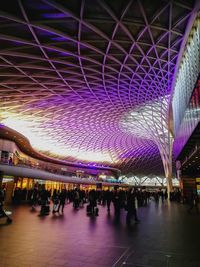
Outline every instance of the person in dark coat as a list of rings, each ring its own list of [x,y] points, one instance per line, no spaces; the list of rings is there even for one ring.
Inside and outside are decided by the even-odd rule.
[[[97,205],[97,195],[95,190],[94,189],[90,191],[89,194],[89,204],[91,208],[92,214],[96,213],[95,212],[95,208]]]
[[[40,213],[42,214],[46,213],[45,210],[45,208],[47,204],[49,199],[48,196],[48,192],[45,188],[45,185],[42,185],[42,188],[39,195],[40,195],[41,208]]]
[[[139,220],[137,216],[136,206],[135,202],[136,196],[136,192],[134,188],[131,188],[128,193],[127,198],[127,203],[126,208],[127,212],[126,221],[127,225],[130,225],[131,224],[131,220],[134,215],[135,222],[139,222]]]
[[[107,207],[107,211],[109,214],[110,210],[110,205],[113,198],[113,196],[112,192],[108,189],[105,193],[105,198]]]
[[[74,205],[73,203],[74,209],[79,209],[80,201],[80,193],[78,189],[76,187],[74,191],[73,197]]]
[[[119,189],[116,187],[113,193],[113,198],[114,210],[116,218],[119,218],[120,217],[121,201],[121,195]]]
[[[59,195],[56,189],[54,189],[52,198],[53,204],[53,208],[52,213],[54,213],[58,212],[59,197]]]
[[[64,210],[65,202],[67,195],[67,193],[65,189],[62,189],[61,193],[59,194],[59,198],[58,213],[60,210],[61,207],[61,211],[63,214]]]
[[[36,205],[37,205],[38,199],[38,190],[36,186],[35,186],[32,191],[31,193],[30,202],[33,210],[34,210]]]
[[[188,213],[192,213],[190,212],[194,209],[192,208],[195,208],[196,212],[199,213],[198,205],[199,201],[199,198],[196,192],[194,190],[194,192],[192,191],[189,198],[189,206]]]

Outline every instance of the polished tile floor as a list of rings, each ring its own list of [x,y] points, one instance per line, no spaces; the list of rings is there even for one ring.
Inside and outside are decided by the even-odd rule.
[[[115,220],[112,208],[110,216],[107,213],[105,207],[99,206],[99,217],[90,217],[86,216],[85,208],[75,211],[70,204],[66,205],[64,215],[50,215],[42,217],[38,216],[39,210],[32,212],[28,206],[13,207],[12,212],[13,223],[10,225],[4,225],[4,219],[0,219],[0,267],[21,267],[28,266],[41,267],[45,266],[52,267],[60,266],[77,267],[81,266],[94,267],[127,267],[131,266],[136,267],[200,267],[200,251],[199,247],[200,239],[200,215],[195,213],[187,214],[187,206],[175,203],[163,203],[156,204],[153,200],[147,207],[139,208],[138,213],[141,223],[127,227],[125,221],[125,211],[122,211],[120,221]]]

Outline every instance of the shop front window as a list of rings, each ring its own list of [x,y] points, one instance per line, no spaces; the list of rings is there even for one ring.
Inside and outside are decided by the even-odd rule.
[[[9,159],[9,152],[7,151],[1,151],[1,162],[6,163],[8,163]]]

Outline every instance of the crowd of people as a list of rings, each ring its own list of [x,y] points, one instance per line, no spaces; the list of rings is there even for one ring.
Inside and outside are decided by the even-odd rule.
[[[136,206],[138,207],[147,205],[152,197],[156,201],[167,199],[167,193],[161,190],[157,192],[149,192],[145,190],[139,190],[133,187],[128,190],[123,190],[116,187],[112,190],[108,189],[109,190],[82,190],[78,188],[71,190],[64,189],[60,190],[55,189],[53,190],[45,188],[45,185],[40,185],[36,184],[31,190],[15,188],[13,196],[13,204],[19,204],[25,201],[31,204],[32,209],[36,209],[36,206],[40,205],[40,213],[41,215],[50,213],[50,202],[52,202],[52,207],[51,211],[53,214],[58,213],[64,213],[65,204],[69,203],[73,203],[73,209],[78,210],[86,204],[87,209],[91,211],[91,214],[95,214],[98,215],[97,208],[98,205],[106,206],[108,214],[111,210],[111,204],[113,207],[116,218],[120,217],[121,210],[124,209],[127,211],[127,219],[126,217],[127,224],[131,224],[132,218],[134,218],[136,222],[139,222]]]
[[[46,190],[44,186],[40,190],[36,187],[34,187],[29,194],[29,200],[32,207],[34,210],[38,202],[41,206],[40,214],[44,214],[49,213],[49,204],[52,200],[52,213],[64,213],[64,208],[66,203],[73,203],[73,207],[77,210],[82,207],[86,204],[88,210],[92,210],[90,215],[94,215],[98,216],[97,205],[102,205],[107,207],[107,212],[110,213],[111,209],[111,203],[113,204],[115,217],[118,218],[120,217],[121,209],[125,209],[127,211],[127,215],[126,220],[127,224],[131,224],[132,218],[134,218],[136,222],[140,222],[137,215],[136,202],[138,206],[147,205],[150,199],[151,195],[148,191],[139,191],[135,188],[131,188],[131,189],[127,191],[116,188],[112,191],[108,189],[109,190],[81,190],[77,188],[70,190],[63,189],[60,191],[54,189],[52,193],[51,190]]]
[[[86,204],[86,210],[90,210],[93,215],[95,214],[98,215],[97,208],[98,205],[106,206],[108,214],[111,210],[111,204],[113,207],[116,218],[119,218],[122,209],[125,209],[127,212],[126,220],[127,224],[131,224],[132,219],[139,223],[139,219],[137,213],[137,208],[139,207],[148,205],[149,202],[152,198],[157,204],[159,201],[163,203],[168,197],[167,191],[159,190],[151,192],[144,189],[137,189],[136,187],[132,187],[127,190],[123,190],[116,187],[112,190],[82,190],[78,188],[71,190],[64,189],[60,190],[55,189],[53,190],[45,188],[45,185],[39,185],[37,184],[30,190],[15,188],[13,196],[13,204],[19,204],[24,201],[29,202],[33,210],[39,205],[40,207],[40,214],[42,215],[50,213],[50,204],[52,201],[52,207],[51,211],[53,214],[58,213],[64,213],[65,204],[69,203],[73,203],[73,209],[78,210]],[[190,205],[189,211],[190,213],[195,206],[196,210],[197,208],[198,199],[193,193],[188,201],[189,206]],[[178,190],[170,195],[170,200],[180,202],[180,191]],[[2,188],[1,193],[2,196],[5,195],[5,189]]]

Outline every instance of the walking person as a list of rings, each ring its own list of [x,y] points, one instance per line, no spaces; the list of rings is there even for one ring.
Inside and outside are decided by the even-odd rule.
[[[95,190],[94,189],[90,191],[89,194],[89,205],[91,209],[91,213],[94,214],[95,214],[95,209],[97,205],[97,195]]]
[[[120,215],[121,203],[121,197],[120,192],[118,188],[119,187],[115,187],[114,194],[113,192],[113,197],[114,211],[116,219],[119,219]]]
[[[49,214],[50,210],[48,203],[49,201],[48,192],[45,188],[45,187],[44,183],[42,186],[41,192],[40,190],[39,196],[41,207],[40,214],[43,215]]]
[[[59,200],[58,193],[56,189],[54,189],[53,196],[52,195],[53,208],[52,213],[54,213],[58,212],[58,208]]]
[[[159,193],[162,201],[163,204],[164,202],[164,197],[165,199],[164,194],[164,193],[161,189]]]
[[[77,188],[75,188],[74,193],[74,209],[77,209],[78,210],[80,202],[80,194]]]
[[[37,205],[38,201],[38,190],[36,186],[35,185],[32,191],[31,196],[31,198],[30,196],[32,210],[35,210],[35,206]]]
[[[105,193],[105,197],[107,208],[107,212],[110,213],[110,205],[113,198],[113,196],[112,192],[108,189]]]
[[[135,202],[136,196],[136,192],[134,188],[131,188],[128,193],[127,197],[127,201],[126,208],[127,212],[126,221],[127,225],[130,225],[131,224],[131,220],[133,216],[135,220],[135,222],[139,222],[139,220],[137,216],[136,204]]]
[[[64,211],[65,201],[67,197],[67,193],[65,189],[62,189],[61,194],[60,192],[58,199],[59,197],[59,201],[58,210],[57,210],[59,213],[61,207],[61,211],[63,214]]]
[[[192,208],[195,208],[197,213],[199,213],[198,205],[199,201],[199,197],[198,197],[197,193],[192,191],[189,198],[189,206],[188,213],[192,213],[190,212],[194,209]]]

